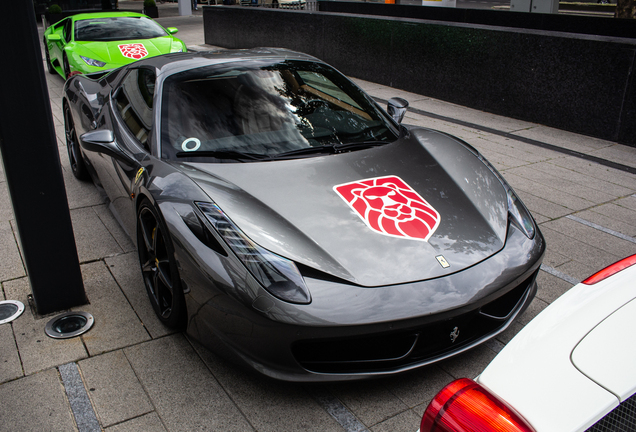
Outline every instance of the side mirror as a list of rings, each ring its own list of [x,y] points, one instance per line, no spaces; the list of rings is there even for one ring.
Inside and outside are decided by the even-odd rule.
[[[389,100],[387,106],[387,112],[398,124],[401,123],[409,105],[408,101],[401,98],[395,97],[390,99]]]
[[[175,27],[170,27],[166,28],[167,32],[172,35],[177,33],[178,31],[179,30]]]
[[[61,41],[61,36],[58,34],[54,33],[46,36],[47,41],[50,42],[54,42]]]
[[[83,149],[87,151],[101,153],[120,159],[128,160],[129,159],[123,151],[116,144],[113,132],[110,130],[102,129],[84,133],[79,138],[80,144]]]

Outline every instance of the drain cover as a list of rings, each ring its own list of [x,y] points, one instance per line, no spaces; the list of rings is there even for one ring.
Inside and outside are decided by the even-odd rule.
[[[79,311],[75,311],[62,314],[52,319],[46,324],[45,332],[50,338],[61,339],[70,338],[81,335],[89,330],[94,323],[94,318],[90,313]]]
[[[8,323],[14,320],[21,315],[24,310],[24,305],[20,301],[10,300],[6,300],[4,301],[0,301],[0,324]]]

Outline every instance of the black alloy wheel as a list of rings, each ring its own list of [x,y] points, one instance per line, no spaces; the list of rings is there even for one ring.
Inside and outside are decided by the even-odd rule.
[[[185,301],[176,262],[174,255],[174,250],[166,227],[154,206],[145,198],[139,209],[137,221],[137,245],[139,258],[143,279],[152,305],[159,319],[167,326],[173,328],[180,328],[184,326],[186,317],[185,308]]]
[[[88,172],[80,150],[79,143],[70,107],[66,102],[64,105],[64,120],[66,143],[69,160],[73,174],[77,179],[82,180],[88,179]]]
[[[67,57],[66,53],[64,53],[63,56],[63,67],[65,78],[66,79],[68,79],[70,76],[70,68]]]
[[[44,46],[45,54],[47,69],[50,74],[57,74],[57,71],[54,69],[50,59],[50,56],[46,40],[44,40]]]

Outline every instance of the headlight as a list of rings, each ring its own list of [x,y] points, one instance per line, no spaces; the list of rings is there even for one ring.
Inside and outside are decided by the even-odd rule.
[[[104,62],[100,61],[86,57],[82,56],[80,56],[89,66],[102,67],[103,67],[107,64]]]
[[[210,203],[195,203],[206,218],[214,227],[232,250],[243,263],[249,271],[261,284],[264,288],[279,299],[293,303],[306,304],[311,303],[311,297],[302,276],[293,262],[263,248],[252,241],[230,220],[216,204]]]
[[[535,232],[532,218],[528,211],[512,190],[508,186],[507,190],[508,208],[509,213],[512,217],[512,220],[519,229],[523,231],[526,236],[531,240],[534,236]]]
[[[173,45],[171,48],[171,53],[182,52],[184,51],[183,47],[178,45]]]
[[[491,171],[500,181],[507,193],[508,211],[512,219],[512,222],[531,240],[534,236],[535,232],[533,220],[529,212],[508,184],[490,162],[485,159],[481,154],[476,154],[479,158]]]

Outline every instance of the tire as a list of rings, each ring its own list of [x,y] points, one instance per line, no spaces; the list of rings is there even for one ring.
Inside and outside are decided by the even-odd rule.
[[[70,76],[70,68],[67,57],[66,53],[64,53],[63,56],[63,69],[65,77],[65,79],[68,79]]]
[[[185,300],[174,254],[174,249],[164,222],[158,212],[148,199],[143,199],[137,214],[137,246],[140,265],[145,286],[151,303],[159,319],[170,328],[181,329],[185,326],[186,318]]]
[[[75,177],[80,180],[87,180],[89,176],[81,151],[69,104],[64,103],[64,124],[67,150],[72,172]]]
[[[58,73],[57,72],[53,67],[50,58],[48,47],[45,39],[44,42],[44,46],[46,62],[47,69],[49,73],[54,75]]]

